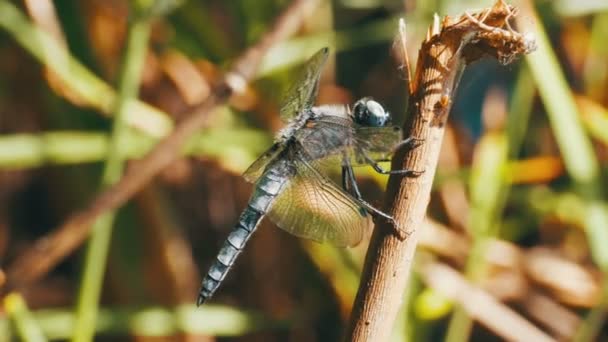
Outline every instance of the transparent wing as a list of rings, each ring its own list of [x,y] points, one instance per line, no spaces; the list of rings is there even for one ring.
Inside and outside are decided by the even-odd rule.
[[[366,156],[376,161],[389,160],[395,148],[402,138],[401,130],[397,127],[368,127],[354,124],[350,118],[331,115],[324,115],[318,119],[311,125],[301,128],[297,133],[296,137],[312,160],[322,159],[336,155],[345,156],[354,165],[367,164]]]
[[[346,118],[330,115],[324,115],[316,119],[310,121],[295,133],[295,139],[299,142],[301,147],[306,153],[307,160],[317,160],[335,155],[341,156],[349,150],[356,143],[355,136],[355,131],[351,121]]]
[[[280,115],[283,120],[287,121],[297,115],[302,109],[312,107],[316,98],[318,93],[319,81],[322,68],[326,61],[330,50],[326,47],[320,50],[311,57],[307,63],[302,73],[292,87],[287,93],[280,110]]]
[[[330,180],[321,174],[311,166],[303,161],[298,161],[296,174],[275,200],[274,204],[268,214],[269,218],[281,228],[297,236],[314,240],[320,242],[329,242],[338,246],[353,246],[358,244],[371,228],[371,219],[369,214],[351,197],[340,189]]]
[[[252,163],[244,173],[243,176],[245,180],[251,183],[255,183],[260,176],[261,176],[269,162],[273,160],[284,148],[284,145],[279,144],[275,143],[257,159]]]
[[[400,128],[395,126],[389,126],[387,127],[358,127],[355,134],[359,151],[365,151],[365,153],[375,161],[383,161],[388,160],[402,139],[402,132]],[[357,156],[359,159],[361,156]]]

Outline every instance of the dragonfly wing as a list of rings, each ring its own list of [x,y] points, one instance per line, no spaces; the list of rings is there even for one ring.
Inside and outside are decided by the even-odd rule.
[[[323,114],[323,115],[311,121],[306,125],[298,130],[295,137],[305,152],[309,160],[317,161],[338,156],[349,155],[349,152],[356,142],[355,137],[355,130],[351,120],[345,117]]]
[[[313,124],[299,130],[296,136],[307,153],[314,159],[320,159],[335,155],[346,156],[352,165],[359,165],[368,164],[364,155],[375,161],[387,161],[402,138],[401,130],[397,127],[372,127],[355,125],[350,118],[336,115],[325,115],[315,120]]]
[[[285,146],[278,143],[276,143],[272,146],[265,152],[256,160],[252,163],[244,173],[243,176],[247,181],[254,184],[263,173],[268,163],[272,161],[279,154],[283,151],[284,147]]]
[[[372,159],[376,161],[383,161],[388,160],[402,139],[402,132],[400,128],[395,126],[388,126],[386,127],[358,127],[355,134],[357,143],[356,142],[357,148],[355,149],[359,155],[355,156],[355,159],[360,160],[362,156],[360,154],[363,152]]]
[[[333,182],[321,174],[306,162],[301,160],[297,162],[296,173],[276,199],[268,214],[270,219],[283,229],[297,236],[314,240],[320,242],[329,242],[338,246],[353,246],[358,244],[369,231],[371,227],[371,217],[362,206],[358,204],[356,200],[336,186]]]
[[[281,118],[287,121],[297,115],[303,108],[309,108],[313,106],[318,93],[319,83],[322,68],[326,61],[329,54],[329,50],[326,46],[312,56],[306,64],[302,73],[292,87],[287,93],[280,110]]]

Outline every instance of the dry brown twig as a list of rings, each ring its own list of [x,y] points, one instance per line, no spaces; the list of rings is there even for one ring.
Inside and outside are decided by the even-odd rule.
[[[508,341],[556,341],[548,335],[510,308],[486,292],[472,285],[457,271],[444,264],[431,262],[421,266],[421,274],[427,284],[434,289],[463,306],[471,317],[487,327],[498,335]]]
[[[517,300],[522,302],[527,294],[523,291],[518,291],[513,285],[509,285],[508,292],[516,295],[506,296],[492,290],[496,272],[509,273],[525,279],[527,288],[537,287],[550,294],[561,303],[580,308],[590,308],[596,305],[601,291],[599,270],[589,265],[582,265],[567,259],[556,251],[546,247],[521,248],[510,242],[497,239],[488,240],[484,256],[490,274],[494,274],[486,280],[491,282],[482,287],[486,290],[502,300]],[[447,227],[427,217],[422,230],[419,235],[419,246],[429,251],[454,265],[464,266],[470,250],[470,241],[464,236]],[[555,278],[554,274],[561,274]]]
[[[530,291],[524,300],[521,301],[521,305],[526,312],[541,325],[545,327],[560,341],[567,341],[573,339],[577,329],[581,323],[581,318],[575,313],[556,302],[551,298],[537,291]]]
[[[515,8],[500,0],[492,7],[473,14],[468,13],[455,20],[446,16],[441,23],[436,15],[420,49],[415,76],[409,88],[409,116],[404,128],[405,134],[424,141],[419,147],[410,151],[398,151],[393,160],[393,169],[425,170],[419,178],[390,177],[388,184],[386,206],[399,224],[403,239],[396,235],[384,222],[374,230],[366,258],[360,286],[354,305],[350,323],[346,336],[347,341],[388,341],[404,293],[418,239],[417,228],[422,227],[442,141],[444,128],[451,105],[451,99],[463,67],[485,56],[497,58],[501,63],[509,63],[516,57],[534,50],[536,45],[532,39],[513,30],[505,23],[515,15]],[[398,40],[406,40],[401,36]]]
[[[534,321],[539,323],[560,340],[572,340],[581,319],[570,309],[562,304],[574,305],[587,308],[596,304],[600,289],[599,281],[593,277],[598,271],[568,261],[555,252],[543,247],[535,247],[529,250],[522,249],[506,241],[494,240],[489,242],[484,256],[489,267],[488,278],[475,286],[491,295],[498,301],[508,301],[522,308]],[[419,246],[444,259],[449,260],[450,264],[464,265],[470,248],[470,243],[466,237],[428,218],[419,236]],[[562,274],[561,268],[568,270],[570,275],[576,276],[545,277],[543,283],[543,275]],[[502,319],[495,315],[485,317],[486,325],[494,324],[491,319]],[[566,286],[574,282],[583,286]],[[556,272],[556,263],[560,264],[560,271]],[[436,282],[437,283],[447,282],[447,278]],[[424,266],[417,268],[424,273]],[[533,272],[534,268],[540,272]],[[548,292],[551,296],[543,294]],[[556,296],[561,302],[556,301]],[[435,289],[441,291],[441,287]]]
[[[220,83],[213,88],[212,92],[193,112],[190,116],[176,126],[174,131],[164,139],[138,163],[128,170],[119,182],[102,193],[83,210],[71,216],[59,227],[46,236],[40,239],[22,255],[17,257],[7,270],[7,288],[25,287],[42,277],[54,266],[85,241],[90,232],[92,223],[104,212],[115,209],[125,203],[148,183],[157,174],[181,156],[180,151],[185,141],[207,123],[210,111],[217,106],[227,101],[233,93],[241,91],[254,76],[257,68],[268,49],[277,42],[285,39],[297,31],[303,21],[317,6],[319,0],[296,0],[290,5],[258,43],[248,49],[236,61]]]

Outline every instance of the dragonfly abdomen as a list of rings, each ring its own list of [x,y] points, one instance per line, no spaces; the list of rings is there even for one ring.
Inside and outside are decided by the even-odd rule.
[[[214,262],[203,280],[197,303],[197,305],[200,305],[213,295],[225,277],[248,240],[257,227],[262,218],[268,211],[274,200],[281,191],[287,180],[287,176],[274,169],[269,169],[257,182],[253,193],[246,208],[244,209],[234,230],[231,232],[222,246]]]

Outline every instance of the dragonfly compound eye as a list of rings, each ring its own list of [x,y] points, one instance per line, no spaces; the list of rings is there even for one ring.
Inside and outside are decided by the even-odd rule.
[[[359,125],[378,127],[384,126],[390,121],[390,116],[379,103],[375,101],[370,98],[366,97],[361,99],[355,103],[353,110],[354,114],[354,119]]]

